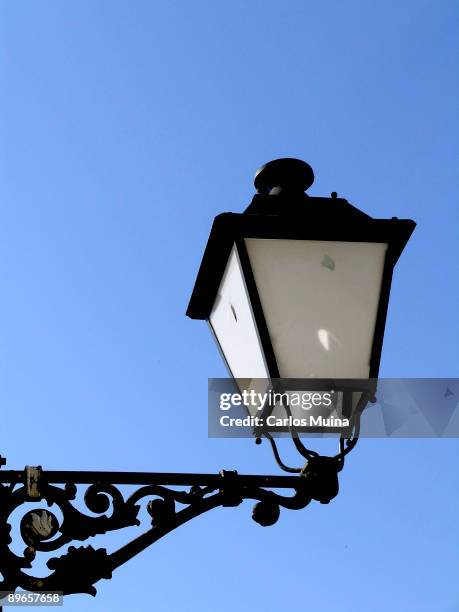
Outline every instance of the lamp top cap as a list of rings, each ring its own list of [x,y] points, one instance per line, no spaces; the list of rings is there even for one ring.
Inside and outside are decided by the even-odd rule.
[[[262,166],[255,174],[254,185],[258,193],[263,194],[268,194],[274,189],[279,188],[290,191],[305,191],[314,183],[314,174],[310,165],[302,160],[293,158],[280,158],[269,162]]]

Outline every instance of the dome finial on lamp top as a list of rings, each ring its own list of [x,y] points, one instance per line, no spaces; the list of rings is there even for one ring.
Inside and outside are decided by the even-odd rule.
[[[310,165],[302,160],[293,158],[281,158],[269,162],[263,165],[256,173],[254,183],[258,193],[264,195],[279,195],[284,192],[301,195],[314,183],[314,174]]]

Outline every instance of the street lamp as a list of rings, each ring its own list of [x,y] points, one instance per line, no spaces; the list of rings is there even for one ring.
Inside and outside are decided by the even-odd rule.
[[[313,182],[314,176],[311,167],[303,161],[288,158],[271,161],[257,172],[255,182],[257,193],[243,214],[223,213],[215,219],[187,312],[191,318],[207,320],[225,359],[229,372],[236,378],[377,378],[393,269],[415,226],[413,221],[393,218],[389,220],[373,219],[333,193],[330,198],[307,196],[304,192]]]
[[[304,192],[314,181],[311,167],[298,159],[279,159],[264,165],[255,176],[256,196],[243,214],[226,213],[216,217],[187,312],[191,318],[208,320],[231,375],[237,379],[298,379],[307,383],[312,379],[368,379],[377,377],[393,268],[416,224],[410,220],[374,220],[332,192],[330,198],[308,197]],[[28,466],[23,470],[0,470],[0,590],[12,594],[19,588],[32,592],[97,593],[94,584],[102,578],[111,578],[113,571],[166,534],[195,517],[218,506],[238,506],[245,499],[256,500],[252,518],[263,527],[276,523],[281,508],[302,509],[314,500],[327,504],[338,492],[338,472],[342,469],[345,457],[358,439],[358,418],[348,437],[340,436],[340,451],[335,457],[325,457],[305,448],[295,430],[290,431],[296,447],[307,463],[301,468],[291,468],[283,464],[269,430],[259,432],[270,441],[278,465],[292,475],[241,475],[234,471],[221,470],[220,474],[180,474],[174,473],[47,471],[38,466]],[[138,515],[143,502],[151,520],[148,529],[114,552],[69,544],[112,531],[141,524]],[[11,516],[19,507],[23,512],[19,533],[25,546],[22,556],[12,552]],[[46,563],[51,572],[48,576],[34,576],[33,565],[39,553],[62,552]],[[80,485],[87,485],[84,497],[85,511],[75,501]],[[130,495],[119,490],[118,485],[137,487]],[[279,494],[280,489],[291,489],[292,496]],[[59,508],[61,517],[56,516],[53,506]],[[0,456],[0,467],[6,462]]]
[[[191,318],[207,320],[231,376],[246,389],[274,379],[289,379],[307,379],[331,379],[335,381],[345,379],[375,379],[378,375],[393,269],[415,226],[412,220],[373,219],[333,192],[330,197],[311,197],[303,193],[313,184],[314,176],[311,166],[301,160],[286,158],[269,162],[258,171],[255,178],[257,193],[243,214],[223,213],[215,218],[187,312]],[[340,399],[361,411],[372,393],[362,396],[355,388]],[[255,435],[268,437],[278,458],[274,442],[264,428],[255,430]],[[295,432],[291,432],[298,449],[305,458],[310,456],[298,440]],[[246,408],[251,415],[257,414],[257,406],[251,405]],[[289,384],[283,380],[282,391]]]

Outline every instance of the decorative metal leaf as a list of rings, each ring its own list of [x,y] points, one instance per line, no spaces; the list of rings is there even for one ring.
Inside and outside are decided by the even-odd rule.
[[[31,522],[30,529],[41,539],[45,539],[49,537],[53,530],[53,519],[51,514],[45,511],[42,511],[41,514],[35,512],[31,513]]]

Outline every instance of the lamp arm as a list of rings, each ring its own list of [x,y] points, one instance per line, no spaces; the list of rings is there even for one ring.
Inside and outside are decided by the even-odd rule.
[[[296,429],[293,425],[289,425],[289,432],[293,442],[300,455],[308,461],[303,468],[289,467],[282,460],[274,438],[267,429],[262,429],[258,434],[256,441],[259,444],[262,440],[261,435],[268,439],[277,465],[284,471],[290,473],[304,473],[309,463],[322,459],[333,459],[337,465],[337,471],[341,471],[344,466],[345,457],[357,444],[360,432],[361,413],[363,409],[368,401],[368,394],[362,394],[361,398],[354,414],[350,416],[351,426],[345,434],[342,434],[339,440],[339,453],[332,457],[323,457],[317,452],[306,448],[302,442]],[[290,408],[286,402],[283,402],[283,406],[288,417],[292,416]]]
[[[94,584],[103,578],[110,579],[113,571],[173,530],[196,517],[217,507],[237,507],[246,499],[256,500],[251,518],[264,527],[271,525],[278,520],[281,508],[296,510],[306,507],[313,499],[327,504],[338,492],[337,472],[331,475],[323,471],[322,466],[295,476],[279,475],[240,475],[234,471],[222,471],[218,474],[186,474],[164,473],[46,471],[39,467],[27,467],[21,471],[0,469],[0,592],[13,592],[18,588],[33,592],[88,593],[95,596],[96,590]],[[114,552],[108,553],[105,548],[94,548],[90,545],[77,547],[71,545],[106,533],[140,525],[145,520],[150,523],[148,529]],[[46,564],[51,572],[45,577],[31,575],[35,561],[58,550],[60,555],[49,558]],[[18,508],[22,513],[19,542],[16,532],[11,534],[13,513],[16,522]],[[16,552],[22,541],[25,547],[21,556],[10,549],[13,534]],[[76,500],[80,485],[87,485],[84,491],[84,501]],[[291,489],[292,495],[279,494],[278,489]],[[134,493],[124,488],[136,486]]]

